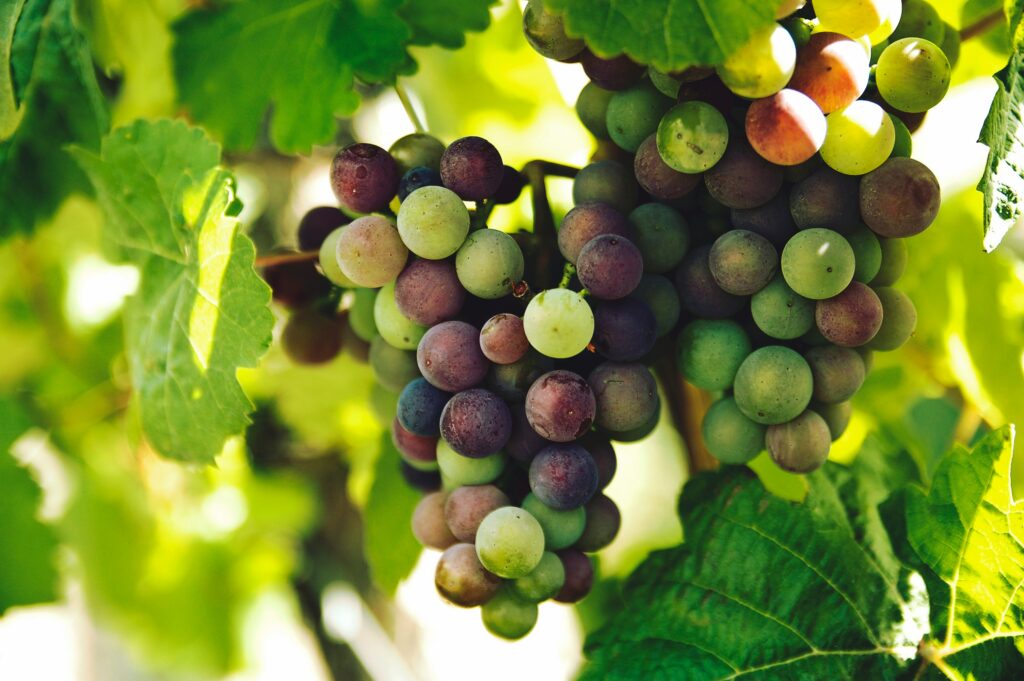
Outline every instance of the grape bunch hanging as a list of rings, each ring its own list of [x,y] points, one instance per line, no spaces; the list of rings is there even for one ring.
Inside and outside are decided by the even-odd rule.
[[[874,351],[896,350],[912,335],[917,319],[912,301],[894,287],[906,264],[905,239],[929,227],[941,203],[937,179],[911,155],[911,132],[946,93],[960,44],[958,34],[921,0],[782,2],[775,22],[720,65],[665,74],[621,56],[605,60],[566,33],[562,18],[532,0],[524,11],[524,34],[545,58],[580,64],[590,80],[575,105],[581,122],[599,142],[593,159],[573,180],[573,206],[553,234],[500,232],[486,226],[491,209],[517,200],[527,181],[482,137],[463,137],[447,146],[423,132],[403,137],[388,149],[357,143],[338,152],[331,167],[331,184],[344,210],[322,206],[305,215],[298,232],[301,250],[319,250],[318,269],[298,261],[266,270],[276,298],[294,309],[282,335],[285,349],[297,362],[316,363],[330,360],[343,347],[370,364],[381,387],[398,394],[392,435],[407,481],[426,492],[412,517],[413,533],[424,546],[443,551],[436,572],[437,591],[456,606],[481,606],[484,625],[497,636],[518,639],[533,629],[541,601],[575,602],[587,595],[594,577],[588,553],[607,547],[620,529],[620,510],[602,491],[616,473],[614,442],[641,440],[657,426],[661,405],[650,365],[666,348],[680,377],[715,397],[701,424],[705,448],[723,464],[744,464],[765,450],[785,470],[804,474],[821,466],[851,417],[850,400],[864,382]]]

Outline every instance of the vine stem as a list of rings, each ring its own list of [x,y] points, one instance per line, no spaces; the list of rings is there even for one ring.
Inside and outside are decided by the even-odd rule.
[[[415,109],[404,87],[396,81],[394,89],[410,121],[413,125],[417,133],[426,134],[426,128]]]
[[[536,270],[541,278],[541,289],[548,288],[550,284],[558,281],[561,275],[556,271],[557,266],[553,254],[558,253],[557,234],[554,219],[546,189],[546,176],[573,178],[579,172],[578,168],[544,160],[531,160],[523,166],[520,172],[525,176],[530,187],[534,225],[534,233],[539,239],[539,252]]]
[[[305,251],[301,252],[265,255],[256,257],[254,261],[254,267],[260,268],[284,264],[314,261],[319,258],[319,251]]]
[[[665,345],[659,350],[655,364],[655,372],[660,381],[668,402],[669,409],[674,425],[684,441],[688,466],[688,476],[692,477],[698,473],[717,469],[719,462],[706,450],[701,432],[701,423],[706,412],[711,403],[711,398],[709,394],[686,383],[678,374],[670,345]]]
[[[965,41],[983,34],[1001,23],[1005,20],[1005,14],[1002,8],[982,17],[973,23],[962,28],[960,32],[960,37],[961,41]]]

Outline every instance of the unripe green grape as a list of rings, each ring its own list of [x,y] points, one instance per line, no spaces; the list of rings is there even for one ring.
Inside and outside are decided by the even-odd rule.
[[[344,227],[340,227],[331,232],[324,240],[320,248],[318,257],[321,270],[326,278],[335,285],[346,288],[354,288],[355,284],[342,271],[337,258],[337,243]]]
[[[427,259],[443,259],[455,253],[463,243],[470,228],[470,216],[461,198],[449,189],[438,186],[426,186],[414,191],[406,197],[399,208],[397,219],[397,226],[403,242],[414,254]]]
[[[848,241],[836,231],[815,228],[800,231],[787,242],[781,257],[781,270],[787,284],[797,293],[806,298],[817,300],[833,297],[843,291],[852,280],[856,269],[855,254]]]
[[[590,342],[594,331],[594,316],[590,307],[579,293],[566,289],[550,289],[540,293],[530,301],[523,316],[524,330],[531,345],[542,354],[559,360],[575,356],[584,350]]]
[[[480,298],[494,299],[510,294],[514,284],[521,281],[524,273],[524,258],[520,247],[511,236],[503,232],[487,228],[472,232],[458,251],[456,258],[456,270],[459,281],[468,292]]]
[[[890,156],[895,144],[895,128],[888,114],[877,104],[863,100],[859,100],[842,109],[830,113],[827,117],[827,133],[820,151],[822,158],[828,166],[841,173],[849,175],[862,175],[878,167]]]
[[[481,485],[491,483],[499,477],[506,465],[506,458],[501,452],[481,458],[473,458],[464,456],[454,451],[443,438],[438,441],[437,448],[437,461],[447,488],[451,488],[468,485]]]
[[[509,587],[505,587],[481,607],[482,620],[487,630],[496,636],[510,640],[517,640],[527,635],[535,625],[538,614],[537,604],[524,600],[515,594]]]
[[[886,2],[884,9],[884,13],[882,23],[868,35],[869,42],[874,46],[884,42],[891,36],[900,22],[903,10],[903,2],[898,1],[896,2]]]
[[[408,251],[394,223],[387,218],[377,215],[368,215],[354,220],[343,230],[338,238],[336,250],[338,262],[345,276],[359,286],[375,288],[394,281],[401,272],[408,258]]]
[[[679,371],[688,382],[702,389],[713,391],[726,389],[732,385],[739,368],[750,353],[752,347],[748,336],[734,320],[695,320],[686,326],[679,337],[677,355]]]
[[[534,570],[527,575],[513,580],[510,584],[510,589],[519,597],[527,602],[538,603],[551,598],[560,591],[565,582],[565,571],[562,563],[558,556],[550,551],[545,551],[540,562]]]
[[[648,77],[652,85],[665,96],[675,100],[678,96],[682,81],[670,75],[664,73],[652,67],[648,67]]]
[[[830,404],[847,401],[861,388],[866,376],[866,370],[860,354],[853,349],[829,345],[812,348],[805,353],[805,358],[811,370],[813,379],[813,398],[817,403]]]
[[[642,253],[644,272],[658,274],[669,272],[676,267],[685,255],[690,243],[690,235],[688,223],[683,215],[673,208],[663,203],[652,202],[641,205],[629,214],[629,221],[633,227],[633,233],[628,237]]]
[[[751,353],[739,368],[734,383],[734,396],[737,405],[744,414],[755,422],[768,425],[784,423],[797,417],[809,404],[813,390],[813,380],[810,368],[802,356],[793,350],[780,346],[766,346]]]
[[[904,38],[889,45],[879,58],[875,73],[875,80],[880,94],[889,105],[901,111],[916,113],[927,111],[939,103],[948,91],[951,77],[951,69],[948,59],[939,46],[927,40],[916,38]]]
[[[775,249],[767,239],[756,233],[746,230],[729,230],[716,239],[709,254],[709,267],[716,282],[723,290],[734,295],[751,295],[762,289],[771,279],[778,269],[779,257]]]
[[[538,521],[528,512],[521,508],[506,506],[493,511],[484,518],[477,531],[476,540],[477,555],[486,569],[499,576],[508,579],[514,579],[525,576],[535,569],[542,559],[544,552],[544,533]]]
[[[577,55],[586,47],[582,39],[569,37],[566,33],[562,16],[545,8],[544,3],[539,0],[529,0],[523,12],[523,32],[527,41],[535,51],[546,58],[560,61],[571,58]]]
[[[639,285],[630,296],[646,303],[653,313],[656,323],[656,336],[660,338],[674,329],[680,317],[681,311],[681,302],[674,286],[667,277],[655,274],[644,274]]]
[[[895,141],[891,157],[898,157],[909,158],[912,156],[913,146],[912,136],[906,124],[898,117],[892,114],[889,114],[895,130]]]
[[[726,59],[724,63],[717,68],[717,73],[724,84],[734,93],[743,97],[756,98],[766,97],[782,89],[792,76],[796,61],[796,46],[790,34],[779,24],[772,25],[755,33],[746,43]]]
[[[522,508],[531,513],[540,524],[543,530],[545,539],[545,547],[550,550],[559,550],[573,545],[582,535],[586,525],[586,512],[583,506],[568,510],[557,510],[546,505],[531,492],[523,499]]]
[[[777,276],[760,291],[754,294],[751,299],[751,311],[755,324],[768,336],[778,339],[795,339],[807,333],[814,325],[815,306],[814,302],[798,294],[789,287],[782,276]]]
[[[414,133],[405,136],[396,141],[388,150],[398,167],[401,176],[415,167],[426,167],[439,172],[441,158],[445,150],[445,145],[438,139],[428,134],[422,133]]]
[[[415,353],[393,347],[377,334],[371,341],[369,355],[369,362],[377,382],[393,392],[399,392],[411,381],[420,376]]]
[[[632,167],[628,167],[614,160],[603,160],[590,163],[582,168],[577,174],[573,182],[573,201],[576,206],[587,203],[604,203],[609,205],[623,213],[628,213],[636,206],[639,190]]]
[[[889,4],[899,4],[901,0],[815,0],[814,10],[822,26],[827,30],[836,32],[855,38],[871,34],[882,24],[889,12]]]
[[[877,235],[865,226],[861,225],[853,229],[845,231],[843,235],[853,250],[856,264],[854,274],[854,280],[864,283],[869,283],[877,276],[882,262],[882,249]]]
[[[607,126],[607,110],[612,97],[615,93],[613,91],[605,90],[590,81],[581,91],[576,101],[575,108],[578,116],[583,124],[596,139],[609,139],[609,132]]]
[[[908,38],[920,38],[937,44],[942,42],[945,36],[945,24],[936,9],[926,0],[903,0],[901,18],[891,36],[892,42]]]
[[[951,69],[955,69],[959,61],[961,48],[961,40],[959,32],[947,22],[944,22],[945,30],[943,39],[939,45],[949,61]]]
[[[349,311],[349,323],[356,336],[366,342],[370,342],[378,335],[374,318],[375,299],[378,293],[376,289],[368,288],[355,288],[353,301]]]
[[[728,145],[729,129],[724,116],[712,105],[699,101],[688,101],[676,105],[663,116],[657,130],[657,147],[662,160],[671,168],[679,172],[693,174],[702,172],[714,166],[723,156]]]
[[[737,465],[746,463],[756,457],[764,447],[765,426],[754,422],[743,414],[732,397],[725,397],[712,404],[705,415],[701,427],[702,435],[706,448],[716,459],[725,464]]]
[[[907,261],[907,251],[906,242],[901,239],[889,239],[881,238],[879,240],[881,251],[881,262],[879,270],[874,279],[870,282],[872,286],[877,287],[891,286],[897,282],[905,270]]]
[[[656,132],[661,118],[673,103],[648,82],[643,82],[630,88],[617,92],[612,96],[607,109],[607,128],[612,141],[626,151],[635,152],[642,142],[650,135]]]
[[[770,426],[766,431],[765,441],[770,454],[774,462],[785,470],[797,473],[809,473],[823,465],[828,456],[831,443],[831,433],[825,420],[817,413],[807,410],[789,422]]]
[[[916,308],[908,296],[902,292],[889,287],[879,287],[874,290],[882,304],[883,318],[881,326],[877,333],[867,345],[869,349],[887,351],[897,349],[908,340],[916,328],[917,316]]]
[[[838,440],[846,430],[851,419],[853,409],[851,402],[848,401],[830,405],[820,404],[813,404],[810,409],[819,414],[825,421],[829,429],[832,441]]]
[[[395,301],[395,285],[392,281],[379,290],[374,306],[374,319],[378,332],[389,345],[402,350],[416,350],[420,340],[426,332],[427,328],[414,322],[402,314]]]

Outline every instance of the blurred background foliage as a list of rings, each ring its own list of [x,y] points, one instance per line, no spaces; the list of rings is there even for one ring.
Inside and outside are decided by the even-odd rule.
[[[294,367],[277,347],[240,379],[258,408],[249,439],[231,439],[213,468],[182,465],[158,458],[142,441],[128,388],[119,310],[138,280],[133,268],[113,265],[104,255],[99,210],[90,198],[78,194],[58,205],[32,238],[19,237],[0,244],[0,578],[0,644],[0,678],[16,678],[26,659],[36,666],[31,678],[82,679],[328,678],[453,679],[452,657],[486,660],[493,678],[570,677],[579,662],[581,636],[616,606],[617,583],[650,551],[681,540],[675,500],[686,474],[681,441],[666,418],[650,438],[620,449],[620,471],[607,493],[623,508],[623,531],[600,559],[601,584],[577,610],[553,605],[528,641],[510,646],[489,637],[472,614],[444,607],[432,592],[432,556],[421,556],[407,524],[417,497],[403,482],[387,434],[396,396],[374,384],[369,368],[346,354],[321,368]],[[1007,39],[999,30],[965,45],[951,94],[915,137],[915,154],[935,167],[947,197],[938,221],[928,232],[909,241],[910,263],[900,284],[920,310],[916,336],[900,351],[881,355],[857,400],[853,425],[833,452],[839,460],[850,460],[867,440],[886,451],[906,449],[926,472],[955,438],[965,439],[987,425],[1024,421],[1024,233],[1018,228],[993,255],[982,253],[981,197],[974,189],[985,155],[975,140],[994,88],[987,77],[1006,62]],[[493,9],[493,24],[458,51],[416,47],[419,72],[404,83],[431,132],[444,140],[475,133],[493,141],[512,166],[537,157],[582,166],[594,149],[571,107],[584,78],[577,65],[547,65],[521,38],[518,6],[506,0]],[[114,124],[176,113],[169,23],[187,11],[187,0],[78,0],[76,7],[99,65]],[[267,142],[228,159],[239,178],[244,222],[261,252],[292,246],[299,216],[314,204],[333,203],[326,171],[335,146],[299,158],[279,156]],[[337,147],[356,139],[386,145],[413,129],[391,89],[366,87],[358,114],[340,124]],[[934,2],[954,26],[990,11],[998,1]],[[531,225],[529,200],[495,212],[492,224],[507,230]],[[799,498],[801,480],[755,464],[779,493]],[[556,216],[569,208],[569,182],[549,180]],[[1024,482],[1024,459],[1014,471],[1018,490]],[[37,636],[36,621],[46,622],[46,637]],[[39,521],[20,511],[38,506]],[[52,600],[57,606],[18,607]]]

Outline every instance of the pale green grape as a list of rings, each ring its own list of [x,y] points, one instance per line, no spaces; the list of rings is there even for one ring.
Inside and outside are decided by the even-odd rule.
[[[860,100],[827,115],[827,135],[820,151],[822,158],[828,166],[841,173],[849,175],[863,175],[880,166],[889,156],[893,150],[896,139],[895,127],[887,113],[876,103]]]
[[[527,575],[514,580],[511,584],[511,589],[521,598],[530,602],[541,602],[553,597],[562,587],[565,581],[565,569],[557,555],[546,550],[540,562],[534,570]]]
[[[781,269],[786,284],[799,295],[814,300],[821,300],[838,295],[847,287],[854,277],[856,266],[854,250],[843,236],[833,230],[814,228],[800,231],[787,242],[781,257]]]
[[[447,188],[436,186],[426,186],[414,191],[402,202],[397,215],[398,230],[403,242],[414,254],[427,259],[442,259],[450,256],[458,250],[469,232],[470,218],[467,208],[459,196]]]
[[[703,440],[709,452],[722,463],[735,465],[747,463],[759,454],[764,448],[765,426],[755,422],[744,415],[732,397],[725,397],[712,404],[704,416],[701,427]]]
[[[884,15],[881,24],[868,35],[868,37],[872,45],[879,45],[891,36],[900,22],[902,15],[903,7],[903,3],[898,0],[887,2],[884,7]]]
[[[749,98],[762,98],[776,93],[785,86],[793,74],[796,63],[796,46],[788,31],[778,24],[773,25],[754,34],[747,43],[729,57],[717,70],[720,79],[735,94]]]
[[[568,289],[551,289],[542,292],[532,299],[527,307],[523,317],[525,334],[530,343],[538,352],[549,357],[560,359],[571,357],[583,351],[590,342],[594,331],[594,318],[592,310],[580,294]]]
[[[821,24],[828,30],[855,38],[870,34],[881,26],[891,12],[890,4],[900,4],[902,0],[814,0],[814,9]]]
[[[679,172],[694,174],[702,172],[714,166],[724,154],[729,140],[728,125],[723,115],[711,105],[701,101],[688,101],[676,105],[663,116],[657,130],[656,142],[659,154],[666,165]]]
[[[541,525],[544,532],[546,547],[551,550],[559,550],[573,545],[582,535],[586,525],[586,514],[584,505],[570,510],[557,510],[546,505],[531,492],[525,498],[522,503],[522,507],[533,515]]]
[[[538,604],[523,599],[516,594],[509,586],[500,590],[497,594],[481,607],[481,614],[483,622],[488,631],[497,636],[510,640],[517,640],[528,634],[535,625],[538,615]]]
[[[506,457],[501,452],[481,458],[472,458],[456,453],[443,438],[438,441],[437,448],[437,460],[446,488],[452,489],[460,486],[488,484],[498,478],[506,466]]]
[[[480,524],[476,536],[476,546],[478,558],[485,568],[500,577],[512,579],[526,576],[536,568],[544,555],[544,533],[538,521],[528,512],[521,508],[506,506],[497,509],[489,513]]]
[[[378,332],[386,342],[396,348],[404,350],[415,350],[427,329],[404,316],[399,309],[395,300],[395,285],[392,281],[380,289],[374,303],[374,320]]]
[[[889,45],[880,56],[876,69],[876,82],[879,92],[887,103],[899,110],[914,113],[924,112],[938,104],[944,97],[950,85],[951,69],[948,59],[940,47],[924,39],[904,38]]]
[[[323,242],[319,251],[319,263],[324,276],[335,285],[346,288],[353,288],[357,285],[342,272],[337,256],[337,244],[344,227],[339,227],[328,235]]]
[[[459,281],[468,292],[480,298],[493,299],[502,297],[511,293],[513,285],[522,280],[524,269],[524,258],[520,248],[513,238],[506,233],[491,229],[482,229],[472,233],[458,251],[456,258],[456,271]]]

